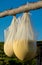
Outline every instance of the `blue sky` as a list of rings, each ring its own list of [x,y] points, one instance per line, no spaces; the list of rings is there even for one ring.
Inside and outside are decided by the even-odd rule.
[[[30,11],[31,15],[30,18],[31,16],[31,23],[33,27],[36,37],[37,37],[36,40],[42,40],[42,9],[38,9],[40,10]],[[39,0],[0,0],[0,12],[7,10],[11,8],[16,8],[22,5],[27,3],[28,2],[37,2]],[[4,41],[4,29],[5,29],[10,25],[12,18],[12,16],[6,16],[8,17],[0,18],[0,41]],[[18,14],[17,17],[22,15],[20,14]]]

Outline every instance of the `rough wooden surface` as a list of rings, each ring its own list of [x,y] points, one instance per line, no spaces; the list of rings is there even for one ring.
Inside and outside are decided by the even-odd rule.
[[[42,8],[42,1],[38,1],[40,2],[31,3],[24,5],[18,8],[13,9],[4,11],[5,12],[0,12],[0,17],[4,17],[9,15],[13,15],[23,12],[33,10],[37,9]]]

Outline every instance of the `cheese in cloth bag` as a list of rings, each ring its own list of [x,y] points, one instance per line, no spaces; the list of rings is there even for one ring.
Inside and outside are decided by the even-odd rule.
[[[34,35],[30,22],[29,14],[27,13],[23,13],[23,16],[21,18],[20,22],[21,22],[19,26],[18,27],[15,37],[13,41],[13,49],[14,53],[18,59],[23,60],[29,60],[33,58],[34,56],[35,58],[36,52],[36,43]]]
[[[4,52],[7,56],[11,57],[13,54],[13,40],[15,36],[17,29],[18,22],[16,21],[18,21],[14,15],[12,21],[10,25],[7,29],[5,29],[4,33],[5,39],[4,48]]]

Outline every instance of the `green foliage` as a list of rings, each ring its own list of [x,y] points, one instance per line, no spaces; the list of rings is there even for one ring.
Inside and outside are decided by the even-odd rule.
[[[4,43],[2,42],[0,42],[0,65],[4,65],[2,64],[7,65],[14,65],[12,64],[16,65],[36,65],[36,59],[34,59],[29,62],[30,61],[25,62],[21,61],[14,56],[10,58],[11,57],[7,57],[4,53],[3,48]],[[28,64],[28,63],[29,63],[30,64]]]

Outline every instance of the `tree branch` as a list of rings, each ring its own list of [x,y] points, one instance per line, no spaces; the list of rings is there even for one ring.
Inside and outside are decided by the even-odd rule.
[[[6,16],[13,15],[23,12],[33,10],[37,9],[42,8],[42,1],[38,1],[40,2],[31,3],[21,6],[21,7],[10,10],[4,11],[5,12],[0,12],[0,17],[5,17]]]

